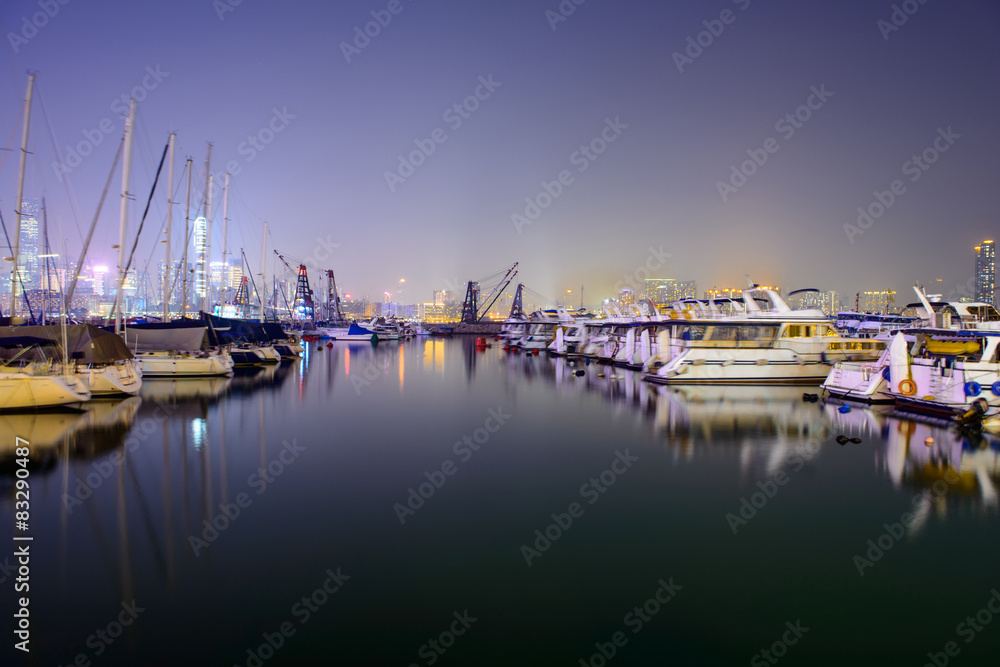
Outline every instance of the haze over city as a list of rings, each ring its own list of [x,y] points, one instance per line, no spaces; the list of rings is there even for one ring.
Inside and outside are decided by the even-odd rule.
[[[839,291],[893,289],[907,293],[915,280],[956,298],[974,273],[974,245],[996,235],[997,126],[994,118],[1000,62],[1000,7],[990,2],[808,3],[723,0],[686,6],[649,2],[352,2],[326,6],[297,2],[62,3],[15,0],[0,9],[4,46],[0,124],[9,129],[0,171],[0,204],[9,233],[13,230],[22,103],[28,71],[37,73],[24,197],[47,199],[52,245],[76,259],[121,139],[128,97],[139,98],[128,237],[133,239],[168,132],[177,132],[177,178],[188,155],[194,160],[193,208],[202,201],[206,144],[213,143],[213,260],[221,253],[222,174],[232,172],[229,246],[259,268],[262,221],[270,223],[268,246],[297,261],[335,245],[322,267],[334,269],[347,291],[376,298],[405,278],[408,302],[428,301],[433,290],[453,289],[519,262],[519,281],[552,298],[585,284],[588,305],[615,293],[615,285],[654,258],[668,256],[650,277],[697,281],[699,289],[742,285],[748,272],[756,282]],[[89,257],[94,264],[116,265],[121,166],[113,177]],[[158,188],[136,257],[163,259],[156,244],[166,211],[164,179]],[[181,213],[175,209],[174,257],[179,257]],[[184,203],[183,181],[174,200]]]

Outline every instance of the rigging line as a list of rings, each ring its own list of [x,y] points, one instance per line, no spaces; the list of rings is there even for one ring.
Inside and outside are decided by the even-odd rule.
[[[73,279],[68,288],[65,298],[67,306],[66,309],[68,311],[71,304],[74,291],[82,267],[107,194],[109,189],[119,161],[122,155],[124,144],[124,135],[120,142],[103,191],[99,200],[96,211],[86,238],[83,243],[79,260],[76,265],[76,269]]]
[[[59,149],[53,126],[49,118],[44,100],[36,78],[35,89],[46,125],[49,131],[49,135],[52,142],[55,154],[59,161],[60,167],[65,165],[62,153]],[[80,225],[79,206],[73,189],[69,181],[69,173],[67,172],[64,177],[59,179],[65,187],[70,204],[70,208],[81,242],[83,241],[82,229]]]
[[[118,304],[123,288],[124,283],[132,261],[149,209],[159,178],[169,147],[169,143],[165,145],[151,190],[146,205],[144,212],[139,224],[135,239],[128,260],[120,277],[116,291],[115,302],[115,307],[112,312],[116,312],[120,304]]]
[[[13,266],[13,271],[16,271],[18,276],[18,283],[20,284],[22,295],[29,312],[32,323],[35,320],[31,305],[27,295],[27,291],[24,287],[25,283],[18,267],[17,257],[14,257],[12,262]],[[0,226],[3,229],[4,235],[7,240],[8,245],[10,245],[10,241],[5,223],[2,216],[2,212],[0,212]]]

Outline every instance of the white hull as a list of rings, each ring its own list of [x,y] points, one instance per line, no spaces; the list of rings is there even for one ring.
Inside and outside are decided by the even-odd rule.
[[[79,377],[72,375],[68,378],[62,375],[34,375],[29,372],[3,370],[0,374],[0,410],[23,410],[81,404],[91,399],[91,393]]]
[[[132,359],[102,366],[97,366],[78,371],[80,376],[94,397],[129,395],[137,395],[142,385],[142,371],[138,360]]]
[[[273,346],[262,346],[257,348],[257,350],[263,357],[265,363],[278,363],[282,360],[280,354],[275,350]]]
[[[830,395],[839,398],[869,403],[880,403],[893,402],[893,397],[887,392],[888,385],[883,374],[886,364],[878,362],[838,362],[820,386]]]
[[[228,353],[211,353],[204,356],[200,354],[157,352],[139,352],[136,356],[141,367],[143,376],[148,377],[205,376],[233,376],[233,362]]]

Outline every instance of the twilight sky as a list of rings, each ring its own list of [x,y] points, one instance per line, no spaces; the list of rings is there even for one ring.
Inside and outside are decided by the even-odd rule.
[[[184,202],[183,159],[195,160],[193,202],[202,201],[206,144],[213,142],[212,173],[232,171],[229,246],[242,249],[259,272],[262,221],[272,226],[268,242],[292,261],[326,256],[325,245],[339,244],[319,266],[333,268],[348,292],[376,296],[407,279],[406,302],[430,300],[432,290],[464,285],[520,261],[520,281],[552,297],[584,284],[590,305],[648,262],[653,276],[698,280],[699,289],[743,284],[746,272],[756,281],[843,291],[894,288],[911,300],[910,284],[920,280],[957,299],[974,272],[973,245],[1000,234],[998,226],[1000,7],[996,2],[724,0],[690,2],[530,0],[348,0],[334,3],[186,0],[166,2],[6,0],[1,7],[0,138],[8,149],[0,170],[0,206],[9,229],[13,229],[21,110],[29,70],[38,73],[24,195],[49,201],[50,238],[76,258],[120,141],[129,91],[139,97],[128,234],[133,237],[168,132],[178,132],[176,200]],[[115,266],[121,182],[118,167],[89,257]],[[155,236],[165,220],[165,190],[159,190],[140,244],[138,265],[163,258]],[[222,183],[216,188],[213,256],[221,251]],[[88,154],[66,175],[56,170],[81,145]],[[870,210],[873,219],[858,225],[859,207]]]

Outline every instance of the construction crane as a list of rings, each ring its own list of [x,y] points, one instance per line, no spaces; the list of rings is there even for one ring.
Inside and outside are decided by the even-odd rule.
[[[299,320],[315,320],[315,312],[314,303],[312,298],[313,292],[309,285],[307,271],[305,264],[299,264],[297,274],[297,281],[295,295],[290,309],[290,313],[292,321]],[[296,272],[275,248],[274,253],[284,265],[288,268],[290,272]]]
[[[493,289],[483,300],[487,305],[479,313],[479,306],[480,282],[484,282],[500,273],[498,272],[480,281],[469,281],[467,287],[467,294],[463,304],[462,323],[479,323],[503,292],[516,276],[518,263],[515,262]]]

